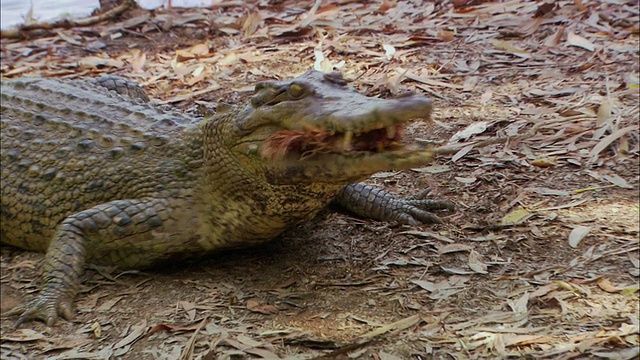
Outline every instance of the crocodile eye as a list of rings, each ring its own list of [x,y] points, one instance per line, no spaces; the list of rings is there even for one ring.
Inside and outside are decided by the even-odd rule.
[[[294,99],[298,99],[302,97],[305,93],[305,90],[303,86],[295,83],[290,85],[288,90],[290,97]]]

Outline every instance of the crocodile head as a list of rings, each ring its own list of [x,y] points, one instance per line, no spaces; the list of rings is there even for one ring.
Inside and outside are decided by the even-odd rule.
[[[261,173],[270,184],[326,183],[343,184],[363,179],[378,171],[414,167],[428,162],[431,157],[428,151],[413,149],[403,143],[402,133],[407,121],[414,119],[429,119],[432,106],[430,99],[411,94],[388,100],[364,96],[347,87],[347,81],[338,73],[327,74],[315,71],[310,71],[292,80],[278,82],[270,81],[257,84],[256,91],[249,104],[235,119],[230,130],[235,136],[226,137],[226,148],[231,150],[236,158],[243,163],[245,169]]]

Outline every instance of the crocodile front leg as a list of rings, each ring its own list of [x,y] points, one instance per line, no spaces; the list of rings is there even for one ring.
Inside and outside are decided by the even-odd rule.
[[[125,268],[149,266],[155,260],[165,257],[175,251],[184,250],[185,242],[181,246],[175,237],[162,237],[177,225],[175,216],[169,216],[169,199],[154,199],[138,200],[134,199],[112,201],[77,213],[68,217],[61,222],[54,237],[47,250],[44,267],[42,288],[35,298],[28,302],[11,310],[8,315],[20,315],[16,327],[28,320],[41,320],[51,327],[60,316],[70,321],[73,317],[72,305],[74,297],[78,292],[86,261],[115,265]]]
[[[443,223],[438,217],[430,212],[432,210],[448,210],[453,211],[455,207],[452,202],[445,200],[410,200],[398,199],[383,190],[361,183],[355,183],[347,186],[340,191],[334,199],[335,202],[347,210],[365,218],[395,223],[415,226],[421,223]]]

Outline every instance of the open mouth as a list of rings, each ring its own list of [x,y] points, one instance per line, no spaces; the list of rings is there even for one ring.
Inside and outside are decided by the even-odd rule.
[[[393,150],[402,147],[402,135],[404,127],[401,123],[384,128],[376,129],[360,133],[351,131],[340,133],[317,129],[310,129],[306,131],[282,130],[271,135],[264,141],[261,152],[262,156],[272,159],[281,158],[291,155],[297,155],[301,160],[317,154],[359,152],[381,152]]]

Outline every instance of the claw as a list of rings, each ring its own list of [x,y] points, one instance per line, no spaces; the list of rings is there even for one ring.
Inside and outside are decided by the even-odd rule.
[[[16,330],[25,322],[33,320],[38,320],[43,322],[49,327],[53,326],[60,316],[70,321],[73,317],[71,309],[71,305],[69,301],[61,299],[53,299],[39,294],[36,298],[22,305],[17,306],[6,313],[7,316],[20,315],[15,325]]]

